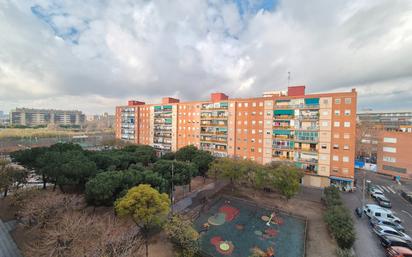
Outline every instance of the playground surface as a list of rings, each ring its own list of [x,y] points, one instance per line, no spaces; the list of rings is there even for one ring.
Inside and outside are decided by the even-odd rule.
[[[201,236],[200,240],[201,250],[206,256],[223,257],[223,256],[246,257],[251,256],[253,252],[257,256],[268,257],[277,256],[300,257],[304,256],[305,238],[305,229],[306,223],[304,219],[288,215],[284,213],[271,209],[263,208],[248,201],[230,197],[222,197],[209,204],[209,208],[201,212],[195,223],[195,227],[199,231]]]

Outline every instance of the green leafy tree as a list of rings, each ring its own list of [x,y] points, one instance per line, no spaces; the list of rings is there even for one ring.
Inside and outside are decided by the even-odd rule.
[[[191,161],[198,167],[199,175],[203,176],[205,178],[210,166],[214,159],[210,152],[206,151],[199,150]]]
[[[161,159],[166,160],[172,160],[176,159],[176,153],[174,152],[169,152],[165,153],[164,155],[162,155]]]
[[[172,243],[174,244],[174,247],[179,257],[195,257],[199,251],[199,235],[197,231],[193,228],[192,223],[188,220],[183,219],[181,216],[175,215],[165,226],[165,230]]]
[[[145,240],[146,252],[146,257],[148,257],[148,241],[150,233],[155,228],[163,225],[164,221],[165,221],[170,210],[170,202],[167,194],[160,194],[157,190],[146,184],[142,184],[138,186],[131,188],[124,197],[117,200],[115,204],[115,210],[119,216],[128,216],[133,220],[140,230]]]
[[[214,160],[211,164],[211,166],[208,173],[210,176],[214,176],[216,178],[220,178],[229,180],[231,185],[233,187],[235,183],[241,180],[245,174],[246,169],[242,168],[242,164],[239,160],[230,158],[219,158]]]
[[[327,209],[325,216],[325,220],[333,236],[336,240],[340,248],[344,249],[348,249],[352,247],[356,239],[356,235],[353,224],[353,220],[345,207],[341,205],[336,205]]]
[[[269,175],[268,178],[273,184],[274,188],[275,188],[288,200],[299,192],[300,186],[300,182],[304,175],[304,172],[300,169],[290,164],[282,164],[273,169],[271,165],[267,170]]]
[[[193,145],[190,145],[183,147],[178,150],[175,155],[176,159],[176,160],[183,161],[187,161],[192,162],[192,161],[195,157],[197,154],[199,150]]]
[[[38,148],[34,148],[16,151],[12,153],[10,155],[13,160],[23,166],[27,169],[32,170],[38,175],[42,177],[43,185],[43,189],[45,189],[48,181],[48,178],[41,168],[43,164],[38,161],[39,157],[48,151],[48,147],[36,147]]]
[[[131,145],[125,147],[120,151],[124,152],[128,152],[133,154],[136,158],[136,162],[134,163],[142,163],[146,167],[149,163],[153,163],[157,160],[156,153],[155,149],[153,147],[146,145]]]
[[[85,156],[83,152],[75,151],[64,152],[62,156],[63,162],[61,166],[61,170],[57,178],[57,183],[62,191],[64,191],[63,186],[68,185],[73,186],[83,191],[86,183],[90,178],[94,177],[97,173],[96,164]]]
[[[153,171],[158,173],[170,183],[172,179],[172,163],[173,165],[173,182],[175,186],[182,185],[189,185],[189,189],[190,187],[192,177],[197,176],[197,168],[194,163],[178,161],[160,160],[155,163],[153,167]],[[169,187],[171,189],[171,183]]]

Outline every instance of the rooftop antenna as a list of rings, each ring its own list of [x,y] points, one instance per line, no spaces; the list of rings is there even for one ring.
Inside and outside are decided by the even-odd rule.
[[[289,70],[288,72],[288,88],[290,85],[290,74],[291,74]]]

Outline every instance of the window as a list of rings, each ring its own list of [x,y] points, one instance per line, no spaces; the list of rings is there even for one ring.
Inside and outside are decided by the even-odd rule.
[[[349,145],[345,144],[344,146],[344,150],[349,150]]]
[[[325,109],[322,113],[323,116],[325,116],[329,115],[329,112],[326,110]]]
[[[251,132],[252,134],[256,134],[256,130],[254,129],[252,129]]]
[[[253,102],[252,105],[254,107],[256,107],[256,102]]]
[[[392,153],[396,153],[396,148],[394,147],[383,147],[383,151],[386,152]]]
[[[259,102],[259,106],[262,107],[263,106],[263,102]]]
[[[335,155],[333,157],[333,161],[339,161],[339,156]]]
[[[339,144],[334,144],[333,147],[333,149],[337,150],[338,148],[339,150]]]
[[[242,107],[242,103],[238,103],[238,107]]]
[[[342,171],[343,173],[347,174],[349,172],[348,168],[343,168]]]
[[[244,103],[244,107],[248,107],[248,103]]]
[[[328,121],[322,121],[322,127],[328,127]]]
[[[328,99],[323,99],[323,104],[326,105],[329,103]]]
[[[266,114],[267,116],[271,116],[272,112],[268,111]]]
[[[270,130],[266,130],[266,134],[269,135],[271,135],[271,131]]]
[[[321,147],[321,149],[327,149],[327,145],[326,144],[322,144]]]
[[[345,110],[345,116],[350,116],[351,112],[351,110]]]
[[[384,142],[387,143],[397,143],[397,139],[395,138],[384,137]]]
[[[340,137],[339,133],[334,133],[333,137],[336,139],[339,139]]]
[[[244,125],[247,125],[247,121],[244,121]]]
[[[230,103],[230,107],[233,107],[233,103]]]
[[[262,148],[258,148],[258,152],[261,153],[262,152]]]
[[[252,137],[251,142],[254,143],[255,141],[254,137],[253,139]],[[253,133],[252,132],[252,134],[253,134]]]
[[[335,110],[334,112],[335,116],[340,116],[340,110]]]
[[[334,127],[340,127],[340,122],[339,121],[335,121],[334,123]]]
[[[252,152],[256,151],[255,150],[253,147],[249,150]]]
[[[335,100],[335,104],[340,104],[341,103],[341,99],[340,98],[336,98]]]
[[[252,120],[252,125],[255,125],[256,123],[256,121],[254,120]]]
[[[343,162],[349,162],[349,157],[347,156],[345,156],[342,158]]]
[[[350,122],[344,122],[344,127],[349,128],[350,126]]]
[[[344,133],[344,139],[350,139],[350,134],[348,133]]]
[[[396,162],[396,158],[387,156],[384,156],[383,159],[383,161],[388,162],[396,163],[394,162]]]
[[[351,104],[352,101],[351,100],[353,99],[349,98],[345,98],[345,104]]]
[[[332,170],[334,172],[339,172],[339,169],[335,167],[333,167]]]

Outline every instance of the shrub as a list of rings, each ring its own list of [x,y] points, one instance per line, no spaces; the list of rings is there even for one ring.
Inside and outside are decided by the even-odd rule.
[[[337,252],[337,256],[340,257],[355,257],[355,256],[350,249],[344,249],[338,248],[336,252]]]
[[[165,230],[172,243],[173,243],[177,253],[177,256],[182,257],[195,257],[199,250],[199,245],[198,241],[199,235],[197,231],[193,228],[191,222],[187,220],[182,219],[181,217],[176,215],[172,217],[171,221],[165,226]]]
[[[343,206],[339,193],[336,188],[325,188],[325,195],[324,199],[327,207],[324,218],[333,236],[336,240],[340,248],[345,249],[350,249],[353,245],[356,239],[356,234],[354,228],[353,221],[347,208]]]

